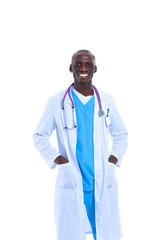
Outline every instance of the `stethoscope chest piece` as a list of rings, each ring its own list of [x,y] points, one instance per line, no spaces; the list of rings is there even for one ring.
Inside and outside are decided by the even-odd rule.
[[[105,115],[105,112],[101,109],[99,109],[98,113],[99,117],[101,117]]]

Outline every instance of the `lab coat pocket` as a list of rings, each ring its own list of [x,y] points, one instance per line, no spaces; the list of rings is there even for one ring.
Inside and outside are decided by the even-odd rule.
[[[114,164],[110,162],[108,162],[107,172],[106,179],[106,187],[109,188],[113,186],[116,182],[115,169],[115,164]]]
[[[65,128],[70,129],[74,129],[75,125],[74,116],[74,109],[72,107],[71,103],[67,103],[64,107],[64,112],[63,110],[64,114],[64,118]]]
[[[67,163],[59,165],[59,169],[58,176],[56,182],[56,186],[59,187],[66,189],[75,189],[75,185],[76,186],[73,172],[72,167],[70,163],[70,162]]]

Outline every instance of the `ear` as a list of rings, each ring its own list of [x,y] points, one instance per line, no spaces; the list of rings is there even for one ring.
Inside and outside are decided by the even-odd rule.
[[[70,65],[69,70],[70,72],[74,72],[72,70],[72,65]]]
[[[94,69],[94,73],[97,72],[97,66],[95,65]]]

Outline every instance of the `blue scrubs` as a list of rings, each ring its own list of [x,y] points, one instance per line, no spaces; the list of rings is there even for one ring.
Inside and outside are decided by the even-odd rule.
[[[84,202],[86,207],[88,218],[90,222],[92,228],[94,240],[96,240],[96,236],[95,215],[95,211],[94,190],[94,153],[93,134],[93,130],[94,108],[95,98],[94,94],[86,104],[83,104],[78,97],[73,91],[72,86],[71,91],[75,107],[77,123],[77,138],[76,151],[76,155],[78,162],[82,175],[83,184]]]

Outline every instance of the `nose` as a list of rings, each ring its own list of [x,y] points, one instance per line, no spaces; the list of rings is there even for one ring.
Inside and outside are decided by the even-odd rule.
[[[88,72],[88,70],[85,65],[85,63],[81,65],[80,72],[84,72],[82,73]]]

